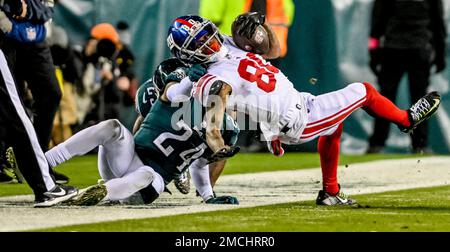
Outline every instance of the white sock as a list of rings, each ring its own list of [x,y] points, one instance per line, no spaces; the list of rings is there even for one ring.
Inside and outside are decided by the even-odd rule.
[[[73,157],[65,147],[64,145],[58,145],[45,153],[45,156],[48,162],[51,167],[55,167],[60,164],[72,158]]]
[[[86,154],[97,146],[102,145],[115,139],[121,136],[121,132],[120,123],[116,120],[108,120],[87,128],[77,133],[62,143],[48,151],[45,154],[46,157],[51,166],[54,167],[76,156],[80,156]]]
[[[213,197],[213,190],[210,182],[209,171],[209,165],[206,165],[198,160],[196,160],[189,168],[194,184],[198,192],[203,199],[205,201]]]

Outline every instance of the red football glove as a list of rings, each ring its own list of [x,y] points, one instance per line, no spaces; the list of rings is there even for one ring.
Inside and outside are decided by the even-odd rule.
[[[268,142],[268,147],[271,153],[276,156],[278,157],[282,157],[284,154],[284,150],[280,141],[276,136],[271,142]]]

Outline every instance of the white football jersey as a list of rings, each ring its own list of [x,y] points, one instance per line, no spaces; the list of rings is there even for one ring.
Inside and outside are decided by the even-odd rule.
[[[302,95],[295,89],[291,81],[278,69],[267,62],[259,55],[246,52],[236,47],[231,37],[225,37],[224,45],[229,50],[227,55],[208,67],[208,73],[199,80],[195,85],[193,89],[193,96],[197,99],[205,106],[211,101],[210,92],[211,85],[218,80],[222,81],[230,85],[232,89],[232,93],[227,102],[227,108],[236,110],[248,114],[253,120],[261,123],[263,131],[268,129],[273,133],[269,135],[278,135],[285,125],[289,125],[290,128],[295,127],[296,134],[299,138],[306,122],[307,114],[306,109]]]

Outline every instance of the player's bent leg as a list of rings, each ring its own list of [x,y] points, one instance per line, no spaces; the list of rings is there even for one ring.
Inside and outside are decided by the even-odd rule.
[[[143,166],[131,173],[130,173],[123,177],[111,180],[105,183],[108,193],[106,198],[109,200],[120,200],[125,199],[129,197],[135,193],[151,185],[160,195],[164,190],[164,182],[161,176],[157,173],[149,166]]]
[[[320,156],[323,181],[323,190],[320,191],[316,203],[322,205],[338,204],[336,203],[330,203],[330,198],[342,198],[344,194],[340,190],[337,178],[337,173],[340,149],[340,141],[343,128],[343,121],[353,112],[364,105],[367,99],[366,87],[361,83],[353,83],[340,90],[318,96],[314,96],[309,94],[305,95],[308,112],[308,122],[300,139],[300,143],[305,143],[319,137],[318,150]],[[351,203],[356,202],[345,197],[342,202]]]
[[[410,122],[408,116],[408,112],[399,108],[391,101],[387,98],[383,96],[369,83],[365,83],[363,84],[366,89],[367,94],[366,96],[367,98],[363,106],[363,109],[372,116],[382,118],[399,125],[406,127],[410,126]]]
[[[397,124],[397,125],[402,132],[409,133],[413,130],[420,124],[436,113],[439,107],[441,98],[439,93],[434,91],[434,92],[429,93],[420,99],[407,110],[402,110],[400,109],[388,99],[377,92],[370,83],[363,83],[367,90],[367,100],[363,107],[369,114],[383,118]]]
[[[98,169],[100,174],[105,181],[107,181],[113,178],[120,178],[127,174],[135,171],[139,168],[143,166],[143,163],[135,152],[134,138],[130,131],[117,120],[110,120],[111,124],[109,126],[114,129],[116,137],[104,142],[99,149]]]
[[[89,187],[82,192],[74,199],[70,203],[71,205],[86,206],[95,205],[102,201],[120,201],[129,198],[137,192],[143,190],[148,192],[150,187],[153,189],[151,195],[143,195],[144,203],[150,197],[156,199],[164,190],[164,182],[161,176],[158,174],[151,168],[147,166],[142,166],[134,172],[127,175],[121,178],[115,178],[103,184],[96,185]]]
[[[110,167],[109,166],[106,155],[105,156],[105,151],[103,146],[99,146],[98,153],[98,166],[99,174],[101,178],[102,181],[105,182],[115,178],[117,178],[112,172]]]
[[[350,198],[340,190],[340,185],[338,184],[337,173],[340,149],[340,140],[342,133],[343,128],[343,124],[340,124],[336,131],[332,134],[327,136],[320,136],[318,144],[318,149],[320,156],[321,165],[323,180],[323,190],[320,190],[316,202],[317,205],[351,205],[356,204],[356,200]]]
[[[121,124],[116,120],[108,120],[98,124],[85,129],[81,131],[74,135],[64,142],[58,145],[45,153],[47,160],[52,167],[54,167],[76,156],[80,156],[85,154],[92,150],[98,146],[110,142],[115,139],[119,137],[121,131],[117,124]]]
[[[332,92],[317,96],[303,93],[306,100],[306,105],[308,109],[308,122],[299,140],[299,143],[306,143],[318,137],[333,134],[341,123],[352,113],[366,103],[366,89],[362,83],[353,83],[342,89]]]

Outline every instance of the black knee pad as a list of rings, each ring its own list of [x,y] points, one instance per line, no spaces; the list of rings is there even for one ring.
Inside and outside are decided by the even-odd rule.
[[[150,185],[145,188],[140,190],[139,193],[140,193],[144,203],[147,204],[149,204],[155,201],[159,196],[159,195],[155,189],[152,185],[151,183]]]
[[[113,132],[112,139],[116,139],[120,137],[122,133],[121,124],[117,119],[110,119],[104,122],[106,122],[106,131],[109,132]]]

